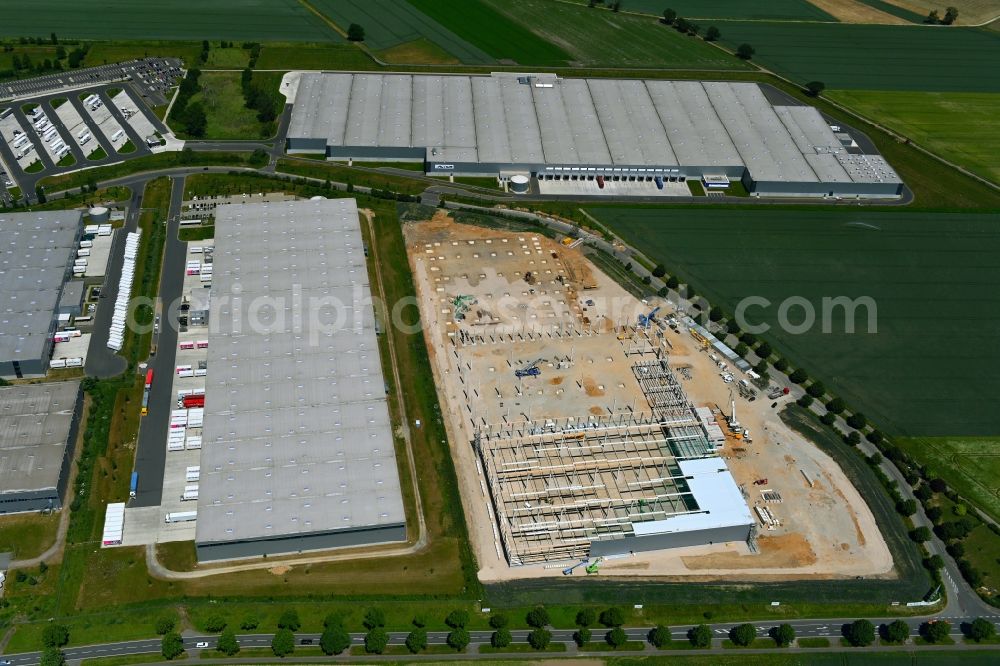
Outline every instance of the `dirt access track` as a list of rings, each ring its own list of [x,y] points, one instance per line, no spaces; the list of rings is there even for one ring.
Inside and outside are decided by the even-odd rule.
[[[471,443],[476,425],[502,421],[649,411],[649,407],[630,367],[637,360],[613,331],[656,304],[641,304],[596,268],[579,251],[535,233],[506,231],[455,223],[445,212],[439,210],[431,221],[405,222],[404,232],[436,385],[442,400],[462,498],[483,581],[493,581],[537,577],[562,577],[563,563],[510,567],[503,553],[481,465]],[[720,454],[747,495],[751,513],[765,507],[773,519],[769,526],[759,519],[758,550],[754,552],[743,542],[641,553],[603,561],[601,575],[690,580],[783,580],[807,578],[894,577],[892,559],[867,505],[834,461],[782,423],[775,408],[763,397],[749,403],[731,390],[708,352],[682,327],[663,330],[671,367],[683,378],[685,392],[695,405],[714,409],[728,438]],[[554,334],[516,336],[509,344],[455,345],[456,338],[482,331],[522,332],[546,329]],[[752,432],[752,445],[728,432],[720,414],[731,410],[732,398],[741,423]],[[539,359],[542,376],[515,381],[511,367]],[[455,320],[455,303],[458,296],[467,296],[463,319]],[[559,337],[553,331],[570,327],[587,334]],[[660,319],[671,307],[664,301]],[[582,566],[571,575],[586,576]]]

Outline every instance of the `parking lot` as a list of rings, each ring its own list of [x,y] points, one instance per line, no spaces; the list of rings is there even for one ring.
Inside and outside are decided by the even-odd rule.
[[[167,149],[160,146],[151,151],[146,138],[158,134],[170,141],[174,140],[169,131],[145,103],[135,83],[117,82],[83,89],[66,90],[0,104],[0,169],[6,170],[7,189],[18,187],[23,197],[33,200],[35,185],[41,178],[94,166],[104,166]]]
[[[52,93],[102,85],[120,81],[132,81],[140,97],[154,106],[165,103],[174,78],[181,75],[182,62],[176,59],[146,58],[147,59],[129,61],[67,71],[16,81],[10,81],[0,85],[0,101],[7,101],[17,98],[46,95]]]

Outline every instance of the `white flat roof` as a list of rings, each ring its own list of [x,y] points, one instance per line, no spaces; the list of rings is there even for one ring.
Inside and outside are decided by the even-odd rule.
[[[775,106],[756,83],[610,79],[563,79],[551,74],[426,75],[323,72],[302,74],[295,96],[288,139],[322,139],[334,147],[427,149],[429,161],[488,164],[575,165],[634,167],[746,167],[756,181],[819,182],[899,182],[898,175],[877,155],[878,167],[838,158],[847,152],[817,109],[809,106]]]
[[[221,206],[217,210],[204,421],[196,541],[204,544],[403,524],[405,518],[378,345],[357,207],[354,199],[318,200]]]
[[[699,509],[698,512],[669,517],[661,520],[633,523],[634,533],[639,536],[748,525],[755,523],[749,508],[724,460],[716,457],[677,461]]]

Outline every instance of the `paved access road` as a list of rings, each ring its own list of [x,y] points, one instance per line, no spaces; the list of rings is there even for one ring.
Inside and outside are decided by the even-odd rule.
[[[140,654],[160,653],[161,643],[159,638],[68,648],[64,650],[67,659],[72,660]],[[787,622],[794,627],[798,638],[815,637],[831,638],[834,646],[841,635],[841,626],[855,619],[851,618],[826,620],[794,620]],[[470,631],[470,646],[464,657],[479,656],[492,659],[495,655],[478,655],[478,645],[489,645],[492,631]],[[244,634],[236,636],[242,648],[270,647],[273,634]],[[207,644],[209,649],[215,647],[218,635],[201,635],[192,633],[184,636],[185,650],[197,652],[199,643]],[[552,629],[552,642],[566,644],[570,653],[578,652],[571,629]],[[39,663],[40,651],[6,656],[12,666],[34,666]],[[719,642],[727,636],[734,623],[710,624],[714,634],[713,649],[720,649]],[[626,628],[626,633],[630,641],[645,641],[651,627]],[[300,633],[296,635],[296,645],[319,645],[320,634]],[[686,642],[687,632],[693,625],[671,627],[672,640],[679,643]],[[446,645],[448,633],[443,631],[428,631],[428,643],[434,645]],[[990,649],[1000,651],[1000,645],[967,645],[957,641],[950,649]],[[389,632],[389,645],[404,645],[407,632]],[[777,625],[772,621],[755,623],[758,636],[765,636],[770,628]],[[528,631],[515,629],[512,634],[515,643],[526,643]],[[926,619],[904,618],[911,627],[911,635],[916,635],[919,625]],[[606,629],[596,626],[592,631],[592,640],[600,642]],[[352,644],[364,645],[364,633],[351,633]],[[952,623],[952,636],[957,639],[961,636],[960,624],[957,620]],[[876,625],[898,619],[891,618],[873,621]],[[657,652],[647,642],[645,652]],[[752,652],[758,654],[767,651],[756,649]],[[734,652],[727,649],[726,654]]]
[[[186,243],[178,240],[179,217],[183,200],[184,177],[171,178],[172,187],[158,293],[164,308],[160,324],[154,338],[157,345],[157,354],[149,359],[148,366],[154,370],[154,379],[150,394],[150,413],[141,420],[134,470],[138,472],[139,484],[136,498],[130,501],[129,506],[136,507],[160,506],[162,497],[162,484],[166,459],[166,436],[169,426],[170,411],[174,403],[171,379],[175,370],[178,332],[176,325],[177,307],[182,296]]]

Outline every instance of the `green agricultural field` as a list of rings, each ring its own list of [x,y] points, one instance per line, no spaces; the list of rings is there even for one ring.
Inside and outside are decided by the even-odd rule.
[[[1000,184],[1000,125],[996,121],[997,112],[1000,107],[1000,93],[934,93],[912,92],[836,91],[829,94],[830,98],[854,109],[866,117],[892,129],[899,134],[951,161],[985,178]]]
[[[465,64],[489,64],[495,61],[489,54],[460,37],[412,5],[402,0],[311,0],[310,4],[333,21],[345,31],[351,23],[357,23],[365,29],[365,44],[375,50],[384,50],[421,39],[429,39]]]
[[[1000,291],[1000,227],[991,215],[910,213],[906,211],[878,212],[845,209],[837,211],[684,208],[595,208],[590,213],[684,279],[731,315],[742,298],[761,295],[773,305],[748,309],[748,322],[772,325],[766,336],[777,349],[845,399],[850,408],[862,411],[882,429],[893,434],[916,436],[968,436],[996,434],[997,426],[992,417],[992,400],[1000,391],[1000,378],[991,370],[1000,364],[1000,309],[997,295]],[[855,312],[855,334],[846,333],[844,310],[839,308],[828,317],[830,333],[822,332],[822,297],[871,297],[876,303],[877,333],[868,333],[868,311],[862,307]],[[789,297],[805,297],[817,312],[816,324],[800,335],[781,331],[777,326],[779,305]],[[802,307],[795,307],[788,318],[793,324],[803,321]]]
[[[574,64],[585,66],[657,68],[743,69],[747,66],[740,60],[696,38],[684,36],[654,19],[600,11],[588,11],[572,5],[546,0],[522,0],[514,4],[501,0],[481,0],[531,30],[540,37],[558,45],[569,53]]]
[[[955,438],[949,437],[925,437],[921,438],[902,438],[895,442],[921,463],[927,465],[935,475],[944,479],[948,485],[983,511],[1000,521],[1000,437]]]
[[[1000,92],[1000,82],[994,63],[1000,61],[1000,34],[978,29],[964,28],[941,29],[914,25],[869,25],[821,23],[727,22],[722,28],[722,41],[732,49],[742,43],[750,43],[756,50],[754,61],[796,82],[823,81],[828,89],[901,90],[953,92]]]
[[[467,40],[493,58],[514,63],[556,66],[566,65],[572,58],[567,52],[544,37],[534,34],[531,30],[480,0],[467,0],[457,3],[446,0],[406,0],[418,10],[447,29]],[[523,3],[518,3],[519,9],[524,7]],[[577,11],[572,7],[568,7],[572,11]]]
[[[621,11],[645,13],[659,17],[666,8],[673,8],[679,16],[694,19],[753,19],[757,20],[776,19],[825,21],[836,22],[835,18],[812,4],[807,0],[768,0],[764,2],[749,2],[745,0],[713,0],[709,2],[702,0],[624,0]],[[586,6],[590,0],[573,0]]]
[[[99,3],[76,0],[38,0],[31,3],[7,3],[0,26],[0,37],[19,37],[54,32],[60,37],[109,40],[118,39],[183,40],[224,39],[261,41],[274,40],[318,42],[327,41],[342,41],[341,37],[297,0],[216,0],[210,3],[197,0],[164,0],[153,5],[132,0],[104,0]],[[41,17],[45,27],[38,27]]]

